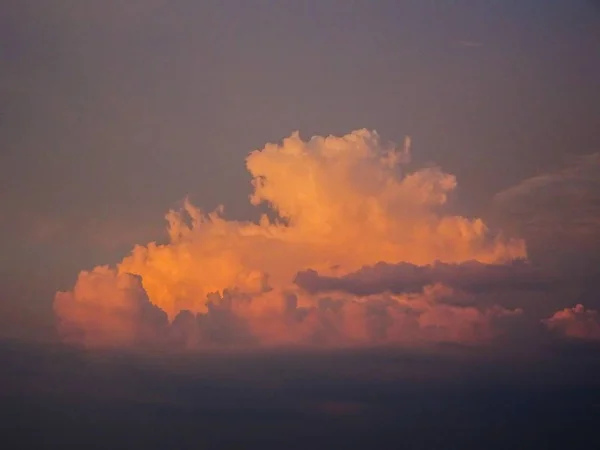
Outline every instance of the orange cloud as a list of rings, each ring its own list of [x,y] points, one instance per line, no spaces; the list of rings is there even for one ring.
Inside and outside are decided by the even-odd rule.
[[[600,339],[600,316],[597,311],[593,310],[587,309],[581,304],[577,304],[574,308],[566,308],[553,314],[550,318],[542,320],[549,329],[569,337],[584,339]]]
[[[53,306],[59,323],[59,331],[64,341],[79,343],[89,346],[128,346],[152,341],[166,324],[165,313],[150,303],[138,277],[128,274],[118,274],[113,270],[105,266],[100,266],[89,272],[84,271],[80,273],[74,289],[70,292],[58,292]]]
[[[167,213],[169,243],[162,245],[152,243],[137,246],[114,269],[100,268],[91,273],[102,277],[102,282],[83,272],[73,292],[57,294],[56,309],[62,328],[75,321],[82,330],[91,327],[90,337],[113,320],[124,335],[118,340],[132,342],[132,312],[126,320],[108,317],[114,312],[130,311],[138,303],[125,301],[132,294],[130,274],[137,275],[150,303],[164,310],[172,324],[172,338],[187,345],[207,343],[342,343],[419,339],[419,332],[428,340],[469,340],[480,332],[455,331],[462,322],[470,330],[478,327],[490,330],[488,312],[440,305],[424,290],[416,302],[402,297],[383,294],[365,300],[346,292],[333,295],[311,294],[294,283],[297,273],[310,268],[324,275],[343,276],[379,262],[427,265],[436,262],[459,263],[471,260],[486,264],[502,264],[526,256],[524,242],[491,234],[483,221],[445,213],[446,200],[456,186],[456,178],[435,167],[407,172],[408,146],[401,150],[382,142],[376,132],[357,130],[345,136],[314,137],[304,142],[296,132],[279,144],[270,144],[249,154],[246,165],[253,178],[252,204],[266,203],[277,215],[276,221],[263,216],[258,223],[225,220],[222,208],[207,214],[186,201],[182,210]],[[113,286],[102,291],[92,287],[100,282]],[[92,312],[96,308],[103,312],[96,317]],[[399,323],[406,324],[406,329],[396,329]],[[182,310],[194,313],[181,316]]]

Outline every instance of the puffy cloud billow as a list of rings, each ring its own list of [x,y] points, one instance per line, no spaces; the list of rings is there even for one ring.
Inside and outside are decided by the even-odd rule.
[[[166,314],[150,302],[143,287],[139,276],[118,272],[105,266],[99,266],[90,272],[82,271],[72,292],[58,292],[55,299],[54,308],[58,320],[60,336],[67,342],[81,343],[87,346],[126,346],[156,342],[160,339],[160,334],[165,328],[167,324]]]
[[[597,311],[585,308],[582,304],[577,304],[574,308],[566,308],[553,314],[550,318],[544,319],[543,322],[548,328],[562,335],[572,338],[600,340],[600,316]]]
[[[267,204],[276,219],[264,216],[257,222],[228,221],[222,207],[206,214],[186,200],[181,210],[167,213],[169,243],[162,245],[153,242],[135,247],[127,257],[113,267],[103,266],[81,273],[73,290],[56,294],[55,309],[60,334],[66,341],[89,346],[173,345],[187,348],[233,346],[308,345],[340,346],[445,342],[478,343],[490,340],[506,331],[504,324],[522,314],[522,309],[447,302],[449,297],[498,291],[505,292],[550,289],[553,282],[528,265],[524,241],[492,233],[482,220],[449,214],[446,203],[457,183],[455,177],[434,166],[408,172],[409,146],[400,149],[381,140],[375,131],[358,130],[344,136],[314,137],[304,142],[296,132],[279,144],[270,144],[248,155],[245,163],[253,179],[252,205]]]

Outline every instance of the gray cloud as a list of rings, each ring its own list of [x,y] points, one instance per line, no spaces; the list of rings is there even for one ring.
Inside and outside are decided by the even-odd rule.
[[[557,295],[545,301],[546,306],[553,305],[554,310],[578,303],[597,309],[600,307],[600,300],[597,295],[597,282],[600,266],[600,153],[594,153],[573,160],[562,168],[537,176],[526,179],[518,184],[499,193],[494,197],[493,206],[495,211],[497,224],[510,234],[525,240],[527,244],[528,259],[548,271],[559,274],[570,285],[569,292],[564,292],[561,300]]]
[[[494,198],[494,205],[502,221],[508,224],[514,231],[526,239],[533,258],[556,262],[565,256],[576,255],[579,261],[595,260],[600,253],[600,153],[595,153],[574,160],[571,164],[559,170],[527,179],[516,185],[497,194]],[[572,259],[568,259],[565,265],[572,265]]]
[[[340,291],[360,296],[366,296],[386,292],[398,294],[421,292],[425,286],[438,283],[469,293],[503,292],[510,291],[546,291],[552,288],[559,280],[548,274],[543,273],[538,269],[523,261],[518,260],[505,265],[497,264],[486,264],[475,261],[456,264],[438,263],[426,266],[418,266],[408,263],[393,264],[381,262],[373,266],[364,267],[358,271],[341,277],[322,276],[313,270],[299,272],[295,279],[296,284],[307,291],[313,293],[319,292]]]

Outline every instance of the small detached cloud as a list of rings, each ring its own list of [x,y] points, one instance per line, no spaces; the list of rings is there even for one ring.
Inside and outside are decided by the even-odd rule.
[[[574,308],[566,308],[553,314],[551,317],[542,321],[549,329],[567,337],[574,338],[583,339],[600,340],[600,316],[597,311],[593,310],[587,309],[581,304],[577,304]]]

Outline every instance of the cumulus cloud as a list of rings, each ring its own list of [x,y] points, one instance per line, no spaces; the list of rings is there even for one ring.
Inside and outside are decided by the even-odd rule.
[[[61,337],[68,342],[80,343],[89,346],[128,346],[151,342],[157,339],[167,322],[165,313],[150,303],[143,288],[139,277],[129,274],[119,274],[105,266],[100,266],[90,272],[84,271],[80,273],[75,286],[71,292],[58,292],[53,306],[58,319]]]
[[[164,338],[184,346],[211,345],[260,345],[300,343],[343,345],[380,342],[458,341],[473,342],[494,336],[496,323],[521,312],[499,308],[460,307],[446,304],[440,299],[461,289],[472,290],[502,288],[506,282],[524,286],[535,282],[535,275],[515,260],[526,258],[525,242],[491,233],[482,220],[450,214],[445,203],[457,184],[455,177],[434,166],[408,172],[410,140],[401,149],[382,141],[376,132],[358,130],[344,136],[314,137],[306,141],[296,133],[276,144],[251,152],[245,161],[254,185],[250,200],[253,205],[264,203],[275,213],[275,220],[264,215],[257,223],[226,220],[223,207],[206,214],[186,200],[181,210],[167,213],[169,242],[162,245],[153,242],[138,246],[114,268],[104,267],[82,273],[73,291],[56,295],[56,311],[61,332],[75,327],[84,332],[86,342],[105,343],[104,331],[114,326],[119,330],[117,341],[131,343],[146,320],[141,305],[154,306],[165,312],[170,322]],[[328,292],[307,288],[310,282],[347,283],[350,279],[370,276],[366,267],[374,266],[393,277],[385,283],[398,285],[397,289],[357,291],[351,287]]]
[[[551,330],[568,337],[584,339],[600,339],[600,317],[597,311],[593,310],[587,309],[581,304],[577,304],[574,308],[566,308],[553,314],[550,318],[543,320],[543,323]]]
[[[208,293],[232,289],[252,295],[263,291],[270,285],[289,288],[297,271],[306,268],[328,272],[333,266],[341,273],[357,270],[364,265],[383,261],[425,264],[435,261],[456,262],[474,259],[484,262],[506,261],[526,255],[523,242],[504,240],[490,234],[483,221],[443,213],[442,208],[456,184],[455,178],[435,167],[403,174],[403,158],[390,146],[383,145],[376,133],[360,130],[342,137],[315,137],[306,142],[295,133],[280,145],[270,143],[262,150],[252,152],[247,159],[247,167],[253,177],[254,191],[250,198],[254,205],[265,201],[279,216],[280,220],[272,222],[265,216],[257,223],[226,221],[221,208],[207,215],[186,201],[183,211],[168,213],[170,243],[162,246],[152,244],[136,247],[130,256],[119,264],[119,271],[140,274],[151,299],[172,317],[181,309],[205,312]]]

